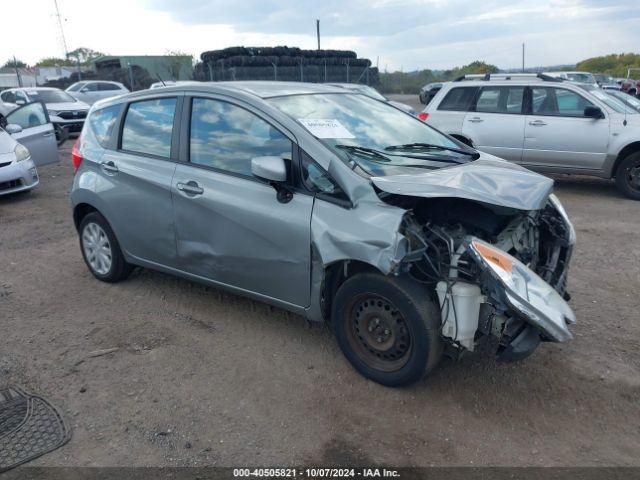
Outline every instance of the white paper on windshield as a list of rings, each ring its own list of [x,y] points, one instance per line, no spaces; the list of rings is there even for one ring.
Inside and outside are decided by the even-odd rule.
[[[356,137],[348,131],[337,119],[322,119],[300,118],[297,120],[312,134],[316,137],[322,139],[352,139]]]

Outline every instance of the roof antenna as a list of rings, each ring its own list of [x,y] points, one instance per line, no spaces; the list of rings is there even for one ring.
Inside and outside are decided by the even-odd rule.
[[[166,87],[166,85],[164,81],[162,79],[158,73],[157,75],[155,76],[159,79],[162,84],[162,85]]]

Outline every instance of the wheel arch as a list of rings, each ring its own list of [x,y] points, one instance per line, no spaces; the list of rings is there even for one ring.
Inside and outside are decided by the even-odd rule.
[[[610,178],[615,178],[620,164],[625,158],[632,154],[640,151],[640,141],[636,141],[628,144],[624,147],[620,151],[617,156],[612,169]]]

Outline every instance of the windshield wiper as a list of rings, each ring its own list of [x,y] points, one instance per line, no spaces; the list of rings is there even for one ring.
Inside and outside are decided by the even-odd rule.
[[[407,143],[409,144],[394,145],[385,147],[384,151],[415,151],[434,150],[449,151],[457,153],[464,155],[471,156],[474,160],[479,158],[480,156],[479,152],[472,151],[451,147],[433,144],[425,143]]]
[[[391,160],[388,156],[375,149],[361,146],[353,145],[349,145],[339,144],[334,147],[350,152],[364,154],[364,155],[380,159],[385,162],[390,162]]]

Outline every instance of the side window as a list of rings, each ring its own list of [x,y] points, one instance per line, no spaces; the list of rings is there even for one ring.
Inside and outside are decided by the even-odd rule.
[[[100,82],[102,83],[98,83],[98,90],[101,91],[113,91],[120,90],[118,86],[114,84],[105,82]]]
[[[16,98],[15,97],[15,93],[10,91],[6,91],[8,92],[4,92],[0,95],[0,99],[4,102],[9,103],[15,103]]]
[[[80,90],[84,85],[84,83],[76,83],[67,89],[67,91],[74,92],[76,92]]]
[[[98,90],[98,84],[95,82],[89,82],[83,86],[83,89],[86,90],[90,92],[94,92]]]
[[[335,197],[342,200],[348,200],[348,198],[340,187],[321,166],[316,163],[310,156],[303,152],[301,162],[302,180],[306,187],[313,193],[319,193]]]
[[[475,110],[478,112],[492,112],[496,113],[500,112],[500,94],[502,90],[501,88],[492,87],[486,88],[482,88],[482,89],[477,101]]]
[[[583,117],[585,107],[589,106],[593,106],[593,104],[577,93],[566,89],[555,88],[556,104],[557,102],[558,115],[576,117]]]
[[[162,98],[131,103],[127,112],[122,133],[121,148],[128,151],[170,158],[172,134],[176,102],[176,98]]]
[[[251,176],[251,158],[261,156],[276,156],[291,160],[292,144],[290,140],[264,120],[245,109],[226,102],[211,99],[193,98],[192,105],[190,135],[190,161],[195,164],[207,166],[242,175]]]
[[[524,87],[483,87],[476,103],[475,111],[479,112],[494,113],[502,113],[521,114],[524,95]]]
[[[557,108],[555,103],[555,99],[550,88],[531,88],[532,96],[532,110],[533,114],[544,115],[555,115],[557,112]]]
[[[96,111],[92,113],[89,119],[89,123],[92,131],[102,147],[106,147],[113,133],[122,105],[114,105]]]
[[[445,97],[440,103],[437,110],[456,111],[468,111],[473,99],[475,96],[478,89],[477,87],[458,87],[450,90]]]
[[[32,127],[36,127],[47,123],[47,117],[42,103],[38,102],[34,102],[18,108],[9,113],[6,118],[8,124],[11,123],[19,125],[24,129]]]
[[[511,87],[507,89],[505,109],[506,113],[521,114],[523,110],[524,93],[525,89],[524,87]]]
[[[585,107],[594,105],[579,94],[569,90],[560,88],[548,88],[532,88],[532,112],[535,114],[551,116],[583,117]]]

